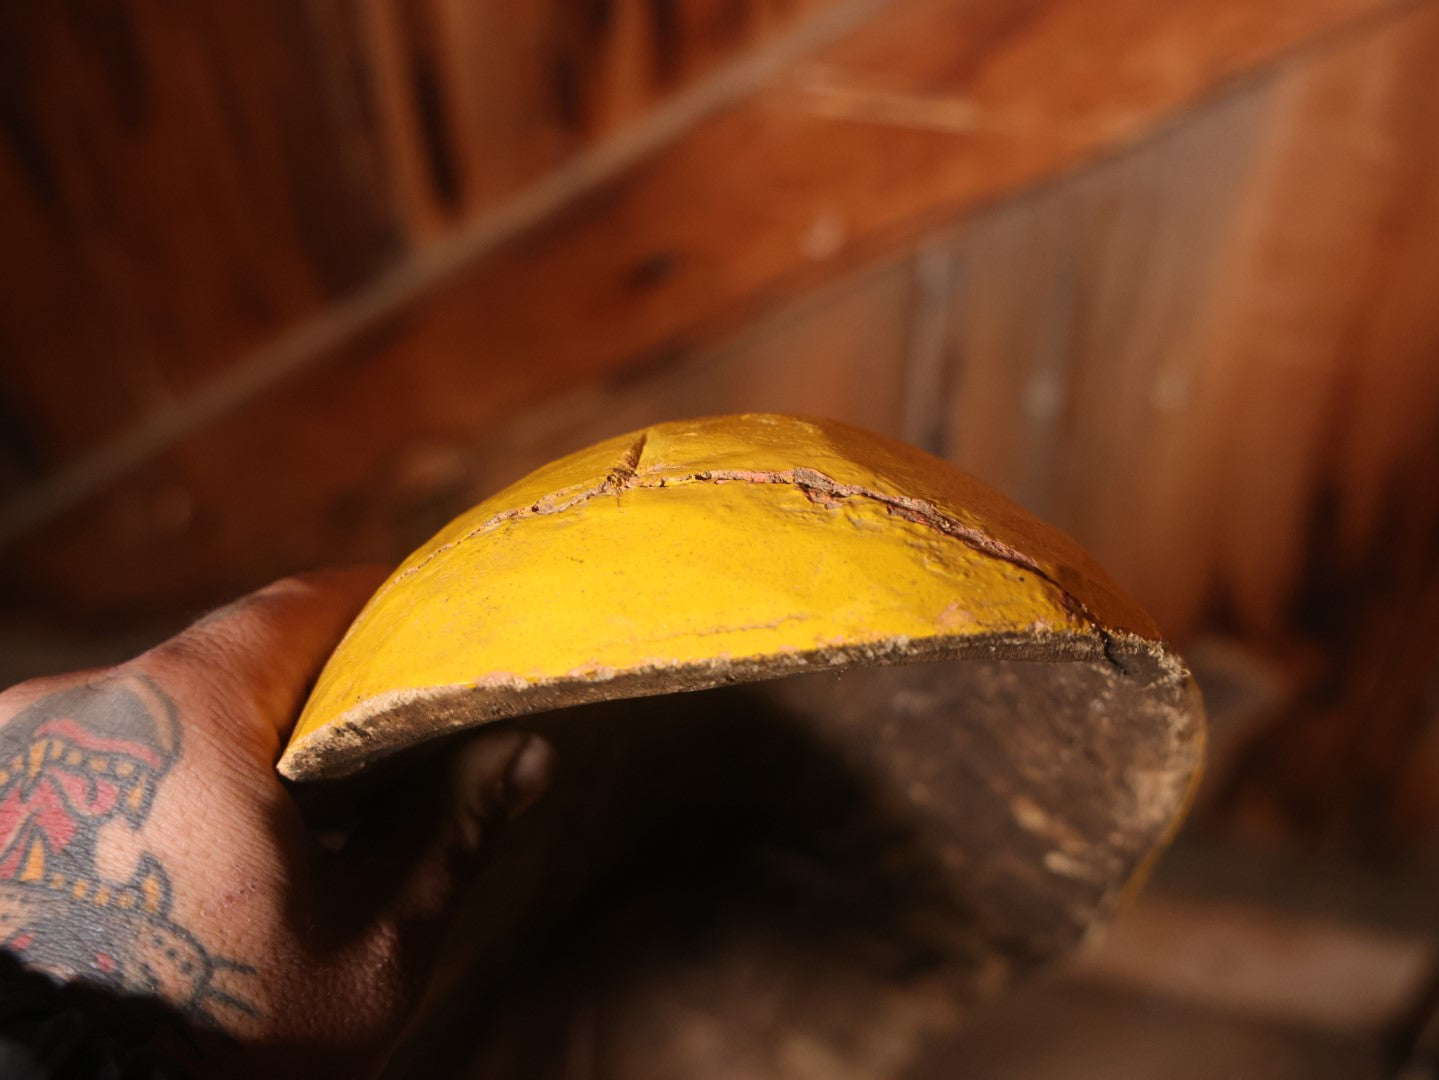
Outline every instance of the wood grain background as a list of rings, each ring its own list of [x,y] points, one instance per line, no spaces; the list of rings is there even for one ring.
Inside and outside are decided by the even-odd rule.
[[[654,419],[754,408],[829,414],[901,435],[950,457],[1077,535],[1181,642],[1225,634],[1277,673],[1284,690],[1213,794],[1216,817],[1371,849],[1432,847],[1439,830],[1439,498],[1439,2],[1291,0],[1260,6],[1232,0],[1004,0],[626,0],[508,4],[429,0],[189,5],[90,2],[0,9],[0,529],[4,602],[99,628],[146,616],[177,618],[279,574],[322,563],[395,558],[473,500],[555,454]]]

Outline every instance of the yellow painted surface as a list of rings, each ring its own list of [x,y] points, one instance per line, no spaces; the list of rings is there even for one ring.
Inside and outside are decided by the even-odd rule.
[[[838,424],[773,416],[742,416],[668,424],[603,443],[541,469],[457,519],[399,567],[362,612],[325,669],[296,728],[290,748],[321,744],[328,726],[370,724],[380,702],[468,686],[489,697],[540,687],[606,681],[620,674],[755,663],[858,645],[884,650],[978,635],[1063,633],[1099,625],[1155,638],[1153,628],[1073,543],[958,471],[909,447]]]

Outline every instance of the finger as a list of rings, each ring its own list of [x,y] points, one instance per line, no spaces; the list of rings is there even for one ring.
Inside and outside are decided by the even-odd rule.
[[[336,885],[349,902],[406,929],[417,939],[400,943],[412,951],[419,937],[429,938],[423,927],[445,922],[470,875],[483,863],[484,853],[498,831],[538,801],[551,784],[556,760],[551,745],[539,736],[497,725],[476,735],[439,765],[438,780],[434,769],[395,789],[369,810],[336,864]]]
[[[175,696],[186,698],[191,717],[208,717],[212,722],[240,724],[271,757],[288,733],[317,674],[348,626],[385,574],[376,566],[321,571],[284,579],[221,608],[133,662],[165,684]]]

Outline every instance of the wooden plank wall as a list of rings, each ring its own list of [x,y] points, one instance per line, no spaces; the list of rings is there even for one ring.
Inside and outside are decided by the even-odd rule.
[[[1173,120],[1176,109],[1380,8],[1378,0],[1310,0],[1263,12],[1240,0],[1110,0],[1097,21],[1089,1],[836,0],[808,15],[793,4],[608,4],[602,25],[576,28],[554,12],[511,16],[488,37],[470,5],[412,8],[388,1],[375,6],[258,5],[202,16],[139,5],[117,26],[47,8],[14,13],[11,39],[27,45],[10,112],[22,121],[6,158],[18,291],[8,298],[0,330],[11,343],[3,400],[18,419],[10,457],[23,482],[0,507],[0,534],[13,540],[6,590],[92,613],[196,604],[290,568],[334,559],[393,558],[415,532],[374,533],[375,495],[428,442],[470,442],[550,394],[609,373],[660,365],[771,305],[863,264],[937,224]],[[543,154],[520,147],[513,177],[471,182],[490,137],[459,122],[464,109],[494,108],[476,70],[504,83],[515,113],[493,123],[573,152],[581,184],[519,234],[498,232],[482,201],[543,167]],[[675,52],[696,70],[690,122],[621,171],[605,174],[593,161],[648,122],[646,107],[688,71]],[[136,116],[82,122],[84,110],[113,110],[124,95],[93,81],[92,38],[129,56]],[[355,278],[324,277],[304,240],[311,228],[350,241],[374,234],[371,277],[354,251],[334,253],[333,264]],[[703,98],[726,74],[715,58],[745,52],[730,68],[782,51],[782,61]],[[496,210],[523,217],[565,163],[521,188]],[[579,78],[579,107],[563,95],[535,114],[534,65],[550,90]],[[20,145],[69,185],[49,190],[44,166],[22,172]],[[92,189],[113,202],[111,217],[83,218]],[[426,41],[478,52],[446,67]],[[445,105],[460,138],[435,135],[437,100]],[[264,54],[260,77],[242,77],[245,49]],[[675,45],[676,27],[724,45]],[[67,267],[99,266],[68,290]],[[455,246],[445,239],[446,213],[462,223]],[[106,141],[80,137],[86,123],[106,128]],[[306,165],[297,147],[312,147],[324,166]]]
[[[957,238],[959,293],[948,449],[1072,530],[1181,638],[1216,630],[1238,634],[1282,664],[1294,687],[1216,800],[1248,825],[1337,841],[1376,856],[1439,836],[1439,717],[1433,690],[1439,671],[1439,217],[1439,11],[1421,7],[1295,62],[1135,153],[990,216]]]
[[[0,320],[8,556],[0,581],[9,597],[87,616],[186,610],[295,567],[335,560],[395,557],[460,508],[553,454],[656,418],[753,408],[828,413],[901,435],[950,456],[1078,535],[1178,638],[1233,633],[1281,667],[1291,692],[1214,800],[1219,814],[1368,847],[1439,836],[1439,730],[1432,689],[1439,665],[1439,141],[1439,3],[1328,0],[1263,6],[1213,0],[755,4],[693,3],[595,5],[583,25],[576,5],[256,4],[198,16],[139,4],[115,25],[7,8],[1,41],[28,45],[4,62],[0,187],[9,266]],[[843,7],[855,30],[826,45],[823,35],[618,168],[463,259],[447,244],[664,111],[727,76],[726,60],[791,40]],[[315,330],[314,347],[221,398],[203,394],[287,332]],[[329,333],[322,319],[357,296],[379,313]],[[419,285],[386,305],[392,267]],[[242,78],[250,53],[265,54],[264,78]]]
[[[727,59],[743,54],[822,6],[820,0],[614,0],[592,3],[457,4],[426,0],[255,0],[237,4],[173,5],[139,0],[123,4],[6,4],[0,16],[0,238],[5,242],[5,295],[0,307],[0,399],[5,420],[0,463],[1,492],[32,483],[183,402],[280,333],[339,301],[647,114]]]
[[[1439,717],[1433,689],[1439,676],[1439,302],[1439,6],[1420,6],[1294,60],[1131,149],[924,238],[901,258],[782,310],[730,342],[638,382],[576,393],[514,423],[479,456],[491,462],[537,461],[607,429],[719,407],[807,408],[844,415],[942,452],[1075,534],[1183,641],[1209,632],[1235,635],[1275,664],[1288,689],[1212,796],[1210,811],[1247,828],[1340,843],[1375,857],[1439,840]]]

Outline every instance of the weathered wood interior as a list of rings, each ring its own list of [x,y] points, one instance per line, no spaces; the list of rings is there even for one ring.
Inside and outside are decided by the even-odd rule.
[[[672,695],[586,705],[527,717],[521,723],[546,735],[569,766],[555,796],[500,837],[477,885],[440,1008],[401,1060],[408,1075],[437,1075],[462,1062],[467,1076],[568,1078],[579,1055],[593,1080],[672,1077],[825,1080],[836,1075],[942,1077],[973,1014],[1044,963],[1076,947],[1096,920],[1106,918],[1167,828],[1202,750],[1202,731],[1164,663],[1137,646],[1122,660],[981,660],[862,668]]]
[[[1204,863],[1221,879],[1251,846],[1384,868],[1374,893],[1399,896],[1439,858],[1439,0],[1171,0],[604,0],[587,4],[345,0],[176,6],[9,4],[0,11],[0,527],[5,676],[98,660],[269,577],[321,563],[396,559],[459,509],[557,453],[665,417],[755,409],[826,414],[901,436],[945,455],[1077,536],[1195,658],[1220,720],[1197,835],[1234,856]]]

